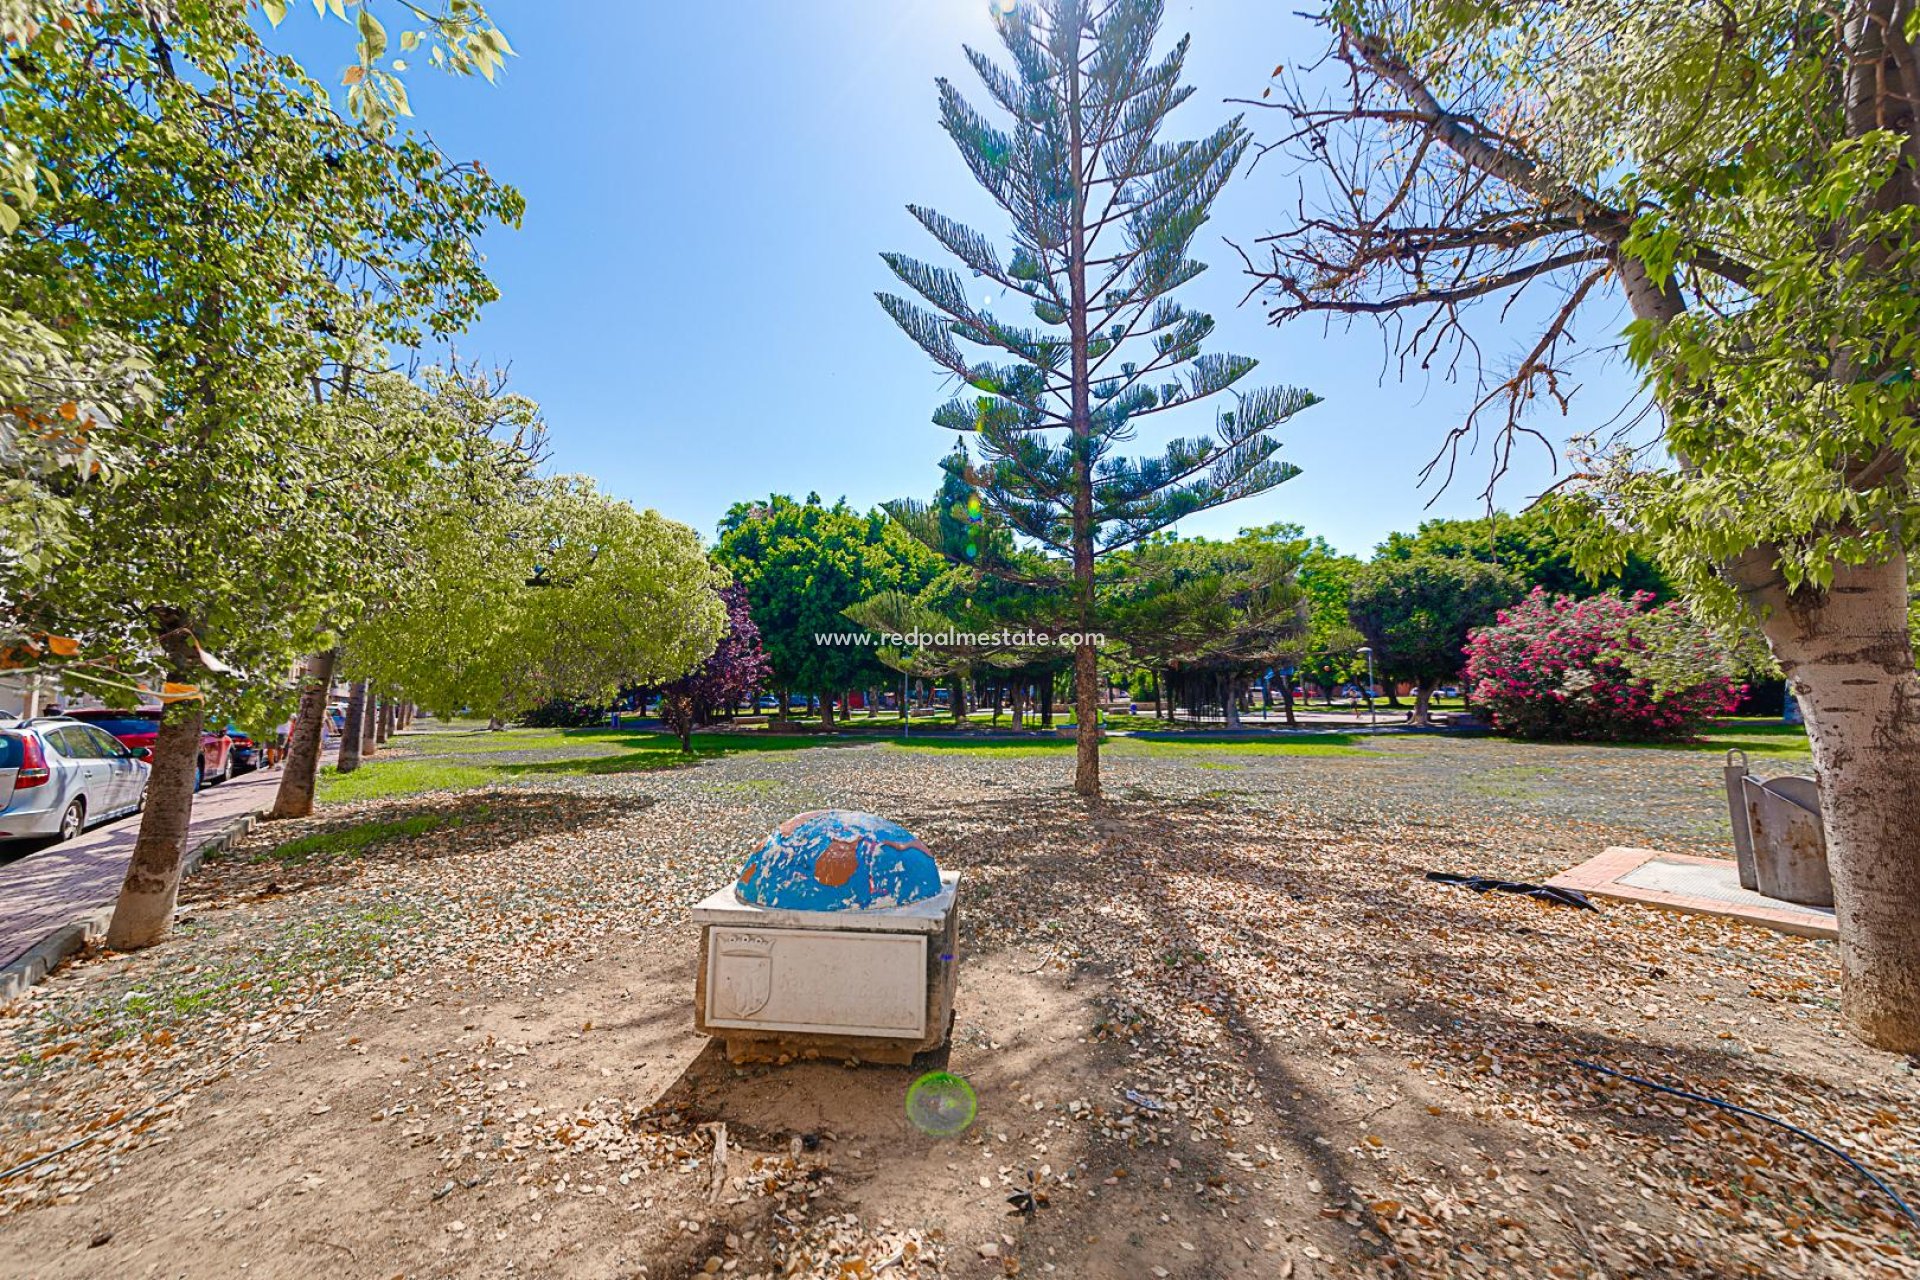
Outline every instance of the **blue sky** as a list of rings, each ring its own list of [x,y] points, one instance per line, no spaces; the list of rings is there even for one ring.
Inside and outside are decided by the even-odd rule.
[[[707,538],[730,503],[776,491],[847,498],[858,506],[931,492],[952,439],[927,421],[951,389],[872,299],[894,281],[876,255],[893,248],[938,261],[940,252],[903,207],[923,202],[993,233],[1003,227],[937,124],[934,77],[946,74],[979,100],[961,45],[996,48],[984,0],[829,0],[623,5],[601,0],[493,0],[490,8],[520,53],[498,83],[455,81],[418,69],[409,77],[417,123],[452,154],[477,157],[529,198],[524,228],[490,236],[486,249],[503,297],[458,345],[462,356],[511,365],[514,388],[541,401],[551,423],[554,467],[591,474],[609,491],[693,525]],[[1219,320],[1215,347],[1259,358],[1255,380],[1305,385],[1327,400],[1281,430],[1285,453],[1305,473],[1266,495],[1185,520],[1181,533],[1227,535],[1244,526],[1289,519],[1355,553],[1430,514],[1477,515],[1484,464],[1475,458],[1429,513],[1416,474],[1473,397],[1463,384],[1397,380],[1376,327],[1268,326],[1224,238],[1244,243],[1288,222],[1298,188],[1281,164],[1264,162],[1226,192],[1194,250],[1212,268],[1180,295]],[[1174,119],[1180,136],[1195,136],[1237,110],[1222,99],[1258,96],[1277,63],[1299,64],[1319,52],[1314,31],[1287,6],[1264,0],[1173,0],[1162,36],[1193,35],[1187,78],[1199,91]],[[323,76],[347,60],[350,34],[299,9],[274,41],[304,53]],[[1503,506],[1521,506],[1550,479],[1549,458],[1535,447],[1499,492]],[[1164,416],[1139,447],[1205,428],[1212,408]],[[1608,340],[1622,321],[1598,315],[1587,337]],[[1527,336],[1491,326],[1497,356]],[[1279,130],[1278,113],[1253,113],[1257,136]]]

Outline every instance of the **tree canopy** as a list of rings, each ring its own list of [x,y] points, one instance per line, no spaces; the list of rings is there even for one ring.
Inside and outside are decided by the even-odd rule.
[[[1465,647],[1472,629],[1493,623],[1500,609],[1520,597],[1524,588],[1518,576],[1506,569],[1472,559],[1417,556],[1405,559],[1385,558],[1365,566],[1353,578],[1349,608],[1351,621],[1374,651],[1374,670],[1389,679],[1412,681],[1417,686],[1416,723],[1425,723],[1428,695],[1441,683],[1458,677],[1465,663]]]
[[[727,584],[690,528],[600,493],[583,477],[533,481],[522,499],[449,509],[419,533],[417,554],[402,595],[352,630],[347,661],[357,674],[398,690],[437,715],[477,713],[506,719],[556,698],[608,702],[623,686],[664,684],[689,672],[713,653],[726,628],[726,612],[718,592]]]
[[[770,682],[777,689],[828,696],[893,679],[870,645],[830,642],[826,638],[860,631],[843,611],[885,591],[919,592],[940,571],[937,557],[880,511],[857,513],[842,500],[829,507],[811,493],[803,503],[776,493],[763,502],[736,503],[721,521],[716,555],[744,588],[771,669]]]
[[[1514,572],[1529,587],[1539,586],[1552,595],[1583,597],[1614,590],[1631,594],[1645,591],[1665,600],[1674,590],[1654,563],[1636,549],[1625,548],[1617,568],[1591,572],[1581,564],[1581,534],[1566,532],[1567,523],[1578,527],[1593,516],[1582,507],[1550,501],[1512,516],[1502,511],[1477,519],[1433,519],[1422,522],[1414,533],[1393,532],[1377,549],[1378,557],[1404,559],[1420,555],[1475,559],[1498,564]]]

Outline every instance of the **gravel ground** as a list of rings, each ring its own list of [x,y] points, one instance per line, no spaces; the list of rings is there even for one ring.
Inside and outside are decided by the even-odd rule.
[[[1920,1078],[1908,1061],[1860,1048],[1838,1026],[1835,948],[1734,924],[1610,904],[1596,914],[1425,883],[1429,868],[1540,880],[1615,843],[1719,854],[1727,842],[1717,756],[1696,752],[1521,746],[1488,739],[1388,738],[1357,757],[1109,750],[1103,804],[1071,797],[1066,757],[866,747],[741,755],[666,772],[547,778],[493,790],[334,806],[306,822],[274,824],[189,885],[186,922],[165,947],[76,963],[0,1017],[0,1166],[97,1138],[0,1183],[0,1274],[747,1276],[1901,1276],[1920,1275],[1914,1230],[1844,1165],[1781,1130],[1600,1078],[1573,1064],[1593,1061],[1733,1100],[1823,1134],[1908,1192],[1920,1186]],[[980,1118],[964,1136],[936,1141],[908,1126],[901,1107],[914,1070],[815,1064],[736,1070],[689,1030],[694,935],[683,914],[784,816],[837,804],[900,819],[965,876],[960,1009],[947,1065],[979,1091]],[[280,842],[359,823],[411,820],[415,829],[347,858],[274,859]]]

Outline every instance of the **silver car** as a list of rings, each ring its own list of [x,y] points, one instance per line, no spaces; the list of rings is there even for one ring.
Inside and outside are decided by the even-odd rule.
[[[51,836],[62,841],[76,837],[91,824],[139,811],[143,807],[151,767],[104,730],[66,718],[49,717],[25,721],[0,722],[0,840]]]

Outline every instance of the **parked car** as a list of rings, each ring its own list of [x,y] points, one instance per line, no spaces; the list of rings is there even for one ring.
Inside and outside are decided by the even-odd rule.
[[[230,776],[237,776],[259,769],[263,762],[261,750],[250,733],[230,723],[226,728],[226,735],[229,741]]]
[[[160,707],[132,710],[96,709],[69,711],[69,717],[101,728],[137,753],[145,752],[148,759],[156,743],[161,715]],[[233,775],[230,739],[226,733],[203,729],[201,748],[195,766],[195,791],[211,784],[230,779]]]
[[[98,727],[60,716],[12,722],[0,727],[0,840],[51,836],[62,842],[78,836],[89,825],[141,810],[144,804],[150,769],[135,752]]]

